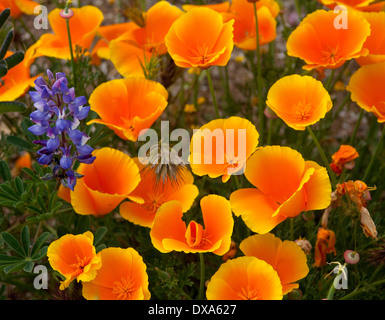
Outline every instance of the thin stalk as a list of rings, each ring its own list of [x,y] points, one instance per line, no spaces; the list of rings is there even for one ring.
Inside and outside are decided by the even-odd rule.
[[[329,162],[318,140],[310,126],[307,126],[307,129],[309,133],[313,140],[313,141],[317,148],[323,161],[326,168],[329,174],[332,184],[332,188],[334,188],[335,187],[337,183],[336,178],[334,173],[331,169]]]
[[[332,69],[328,79],[325,85],[326,90],[327,90],[329,93],[332,88],[333,81],[335,73],[335,70],[337,69]]]
[[[370,174],[374,163],[377,157],[382,145],[383,140],[385,133],[385,126],[384,126],[382,131],[381,136],[376,147],[374,154],[371,158],[370,162],[367,168],[363,177],[363,181],[367,181],[366,180]]]
[[[214,106],[217,119],[218,118],[220,118],[220,116],[216,99],[213,85],[211,77],[209,70],[210,69],[206,69],[206,73],[209,86],[209,87],[211,93]]]
[[[257,3],[253,2],[253,6],[255,19],[256,35],[256,42],[257,64],[257,79],[258,101],[258,107],[259,123],[259,127],[260,141],[262,145],[263,143],[264,131],[265,124],[263,104],[262,85],[261,61],[261,57],[259,41],[259,32],[258,17],[256,4]]]
[[[357,289],[341,298],[338,300],[349,300],[355,296],[363,292],[367,291],[367,287],[363,287],[359,289]],[[369,287],[380,285],[385,283],[385,279],[383,279],[378,281],[370,283]]]
[[[349,145],[351,145],[352,146],[354,142],[359,127],[364,113],[364,109],[361,108],[361,109],[358,120],[357,121],[353,132],[351,136],[349,141]]]
[[[198,299],[201,300],[203,300],[204,293],[205,277],[205,269],[204,256],[202,252],[199,253],[200,263],[200,283]]]
[[[73,53],[73,49],[71,37],[70,27],[69,22],[69,18],[66,18],[66,25],[68,38],[70,51],[71,60],[71,64],[73,76],[74,86],[76,90],[76,68],[75,61]],[[67,13],[68,15],[69,4],[70,6],[71,1],[67,1],[66,4],[64,11],[66,15]]]

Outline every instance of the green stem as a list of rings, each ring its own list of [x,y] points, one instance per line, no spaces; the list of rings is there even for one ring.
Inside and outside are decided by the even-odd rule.
[[[260,143],[263,144],[265,124],[265,122],[263,104],[262,86],[261,59],[260,47],[259,36],[259,32],[258,17],[256,4],[257,3],[253,2],[253,6],[255,19],[256,35],[256,42],[257,64],[257,79],[258,101],[258,105],[259,125]]]
[[[363,292],[367,291],[367,287],[363,287],[359,289],[357,289],[341,298],[338,300],[349,300],[355,296]],[[385,283],[385,279],[383,279],[378,281],[370,283],[370,287],[383,284]]]
[[[75,89],[76,89],[76,70],[75,61],[73,53],[73,49],[71,37],[70,27],[69,23],[69,19],[66,18],[66,25],[68,38],[70,51],[71,59],[71,64],[73,76],[73,80]],[[68,13],[69,5],[71,2],[72,1],[67,1],[66,4],[64,11],[67,15]]]
[[[336,178],[334,173],[331,169],[329,162],[318,140],[310,126],[307,126],[307,129],[315,144],[320,154],[326,168],[329,174],[332,183],[332,187],[333,189],[336,185]]]
[[[203,300],[204,293],[205,279],[205,269],[204,256],[202,252],[199,252],[200,264],[200,283],[198,299],[201,300]]]
[[[335,70],[337,69],[332,69],[326,84],[325,85],[325,86],[326,89],[329,93],[332,88],[333,81],[335,73]]]
[[[329,289],[326,299],[329,300],[333,300],[335,291],[334,281],[333,281]]]
[[[349,145],[351,145],[352,146],[354,142],[359,127],[364,113],[364,109],[361,108],[361,109],[358,120],[357,121],[353,132],[351,137],[350,138]]]
[[[371,172],[373,165],[375,161],[382,146],[383,139],[385,134],[385,126],[384,126],[382,131],[381,136],[376,147],[374,154],[371,158],[370,162],[366,170],[362,180],[365,182]]]
[[[211,93],[214,106],[217,119],[218,118],[220,118],[220,116],[216,99],[215,94],[211,77],[209,70],[210,69],[206,69],[206,73],[209,87]]]

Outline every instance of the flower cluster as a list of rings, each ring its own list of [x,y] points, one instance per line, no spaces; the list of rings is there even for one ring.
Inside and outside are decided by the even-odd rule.
[[[45,136],[49,139],[35,140],[34,143],[43,146],[37,153],[40,157],[37,160],[39,164],[52,166],[52,174],[49,178],[60,178],[63,184],[73,190],[77,180],[80,176],[73,170],[76,160],[82,163],[91,164],[96,157],[92,156],[93,148],[86,143],[90,137],[85,133],[77,129],[81,120],[84,120],[88,115],[90,108],[89,106],[83,106],[88,102],[84,96],[76,97],[74,88],[68,88],[68,81],[64,73],[59,72],[54,76],[52,72],[47,70],[48,82],[41,76],[35,80],[35,91],[30,91],[29,93],[36,109],[30,115],[30,119],[35,123],[28,130],[37,136]]]

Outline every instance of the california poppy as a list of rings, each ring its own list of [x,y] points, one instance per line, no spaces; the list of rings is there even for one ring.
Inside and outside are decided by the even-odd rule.
[[[182,5],[182,9],[186,11],[188,11],[197,7],[206,7],[214,10],[221,13],[222,12],[228,12],[230,8],[230,2],[228,1],[223,1],[225,2],[221,2],[213,4],[202,5],[186,4]]]
[[[17,99],[22,96],[27,92],[30,87],[34,86],[34,82],[37,76],[30,76],[30,67],[34,59],[25,59],[12,68],[8,70],[7,74],[2,77],[2,84],[0,87],[0,101],[12,101]],[[11,56],[14,52],[8,51],[5,56],[5,58]]]
[[[327,259],[327,254],[332,253],[336,254],[335,244],[336,240],[335,233],[331,230],[326,228],[320,227],[318,230],[317,235],[317,239],[315,247],[315,255],[314,257],[315,261],[314,266],[319,267],[326,265]]]
[[[268,146],[259,149],[248,159],[245,174],[246,179],[257,188],[247,188],[234,191],[230,196],[230,201],[234,214],[241,217],[252,231],[262,234],[268,232],[285,219],[294,217],[305,211],[324,209],[329,206],[331,199],[331,184],[326,169],[311,161],[305,161],[300,153],[288,147],[274,146]]]
[[[10,13],[11,17],[16,19],[20,17],[23,13],[29,15],[35,14],[34,9],[35,7],[40,5],[39,3],[31,0],[0,0],[0,11],[2,11],[7,8],[9,8],[11,12]]]
[[[177,66],[184,68],[198,67],[204,69],[214,65],[223,66],[227,65],[233,49],[233,20],[224,23],[221,14],[209,8],[203,7],[197,7],[189,11],[176,20],[172,25],[165,38],[165,43],[169,53]]]
[[[183,170],[182,175],[178,179],[178,183],[174,183],[170,180],[167,180],[160,185],[157,182],[156,173],[152,170],[146,170],[146,166],[139,161],[137,157],[134,159],[138,166],[140,171],[141,180],[139,184],[131,194],[139,199],[143,199],[143,203],[139,203],[131,201],[122,202],[119,211],[122,217],[136,224],[146,227],[151,227],[155,216],[158,209],[162,204],[172,200],[180,201],[184,212],[188,211],[193,203],[199,192],[198,188],[193,183],[194,179],[192,174],[187,169]]]
[[[276,272],[271,265],[264,261],[252,256],[245,256],[229,260],[221,265],[214,275],[212,276],[207,285],[206,296],[208,300],[282,300],[283,297],[281,280]]]
[[[244,171],[248,157],[256,150],[259,139],[259,134],[254,125],[246,119],[234,116],[227,119],[215,119],[204,125],[199,129],[195,130],[191,140],[190,149],[190,165],[194,174],[202,176],[207,174],[210,178],[216,178],[222,176],[222,181],[225,182],[234,174],[240,174]]]
[[[182,204],[178,201],[170,201],[162,205],[158,210],[154,220],[150,234],[152,242],[155,248],[164,253],[175,251],[182,251],[186,253],[207,252],[212,252],[218,255],[223,255],[230,249],[231,239],[234,224],[230,206],[228,200],[221,196],[215,195],[209,195],[202,198],[200,202],[204,226],[194,220],[190,221],[188,225],[182,220],[183,214],[183,209]]]
[[[364,11],[379,11],[384,7],[385,3],[384,1],[366,0],[318,0],[318,1],[326,6],[331,9],[333,9],[338,5],[343,5],[348,6],[357,10]]]
[[[90,231],[84,232],[86,233],[75,235],[71,234],[67,234],[56,240],[51,243],[48,248],[47,253],[48,260],[52,268],[62,274],[65,278],[65,280],[61,282],[60,290],[65,290],[74,279],[76,279],[83,282],[90,281],[96,277],[96,272],[101,266],[101,258],[99,252],[97,255],[93,242],[94,236]]]
[[[245,0],[233,0],[231,5],[229,18],[234,18],[234,45],[243,50],[256,50],[256,31],[255,18],[253,4]],[[276,36],[276,22],[275,17],[277,16],[280,9],[278,3],[273,0],[268,1],[258,1],[256,4],[258,20],[259,40],[259,44],[262,45],[269,43],[275,40]]]
[[[379,123],[385,122],[385,92],[384,88],[385,74],[385,60],[384,62],[380,62],[363,66],[356,71],[351,77],[348,85],[346,89],[351,93],[351,99],[358,104],[358,106],[368,112],[372,112],[376,116]]]
[[[165,37],[174,21],[184,14],[182,10],[166,1],[159,1],[150,8],[144,15],[144,24],[126,32],[117,38],[111,41],[109,45],[110,51],[109,55],[112,62],[119,73],[125,77],[132,76],[143,76],[143,67],[147,67],[145,62],[164,54],[168,52],[165,45]]]
[[[125,199],[129,197],[131,192],[136,188],[140,181],[139,169],[134,160],[122,152],[108,147],[94,150],[93,154],[96,158],[92,164],[81,164],[76,172],[85,176],[77,181],[74,191],[70,191],[70,201],[76,213],[84,215],[89,215],[102,216],[112,211]],[[135,198],[136,202],[140,200]]]
[[[282,78],[275,82],[269,90],[266,103],[287,125],[296,130],[305,130],[306,126],[312,125],[324,117],[327,112],[331,110],[332,106],[332,101],[328,92],[323,86],[322,82],[310,76],[302,76],[294,74]]]
[[[283,296],[294,289],[299,287],[298,283],[294,283],[303,278],[308,274],[309,270],[307,263],[307,259],[305,254],[299,245],[292,241],[287,240],[283,241],[271,233],[261,235],[255,234],[243,240],[240,245],[240,250],[247,256],[253,256],[265,261],[272,266],[275,271],[277,272],[282,284]]]
[[[384,11],[380,12],[368,12],[362,13],[363,17],[370,23],[371,33],[364,43],[363,48],[369,49],[369,55],[356,58],[356,60],[361,66],[369,64],[378,62],[385,61],[385,37],[383,36],[383,32],[385,29],[385,12]]]
[[[140,77],[131,77],[129,78],[112,80],[101,84],[92,92],[89,101],[92,110],[96,112],[102,119],[95,119],[88,122],[88,124],[97,123],[105,125],[111,129],[121,138],[126,140],[137,141],[139,134],[145,133],[142,130],[148,129],[162,113],[167,105],[168,92],[160,83]]]
[[[69,20],[72,47],[74,56],[76,57],[76,47],[89,50],[93,41],[98,28],[104,19],[103,14],[97,7],[88,5],[78,8],[70,9],[75,13]],[[39,40],[39,45],[36,49],[36,57],[41,56],[53,57],[59,59],[70,60],[71,56],[67,30],[66,21],[60,14],[61,9],[57,8],[51,11],[48,15],[48,19],[53,32],[54,33],[46,33],[41,36]]]
[[[306,65],[302,67],[307,70],[311,70],[315,68],[321,68],[336,69],[345,63],[345,61],[360,57],[368,54],[368,51],[363,45],[370,33],[370,24],[362,17],[360,13],[353,10],[348,10],[348,27],[336,28],[335,23],[338,19],[339,12],[320,10],[316,10],[305,17],[294,31],[290,35],[287,41],[287,55],[297,57],[305,61]]]
[[[110,247],[100,251],[102,266],[98,271],[96,276],[92,281],[82,283],[82,294],[85,299],[90,300],[150,300],[151,294],[148,289],[149,282],[148,281],[147,268],[142,258],[136,250],[132,248],[126,248]]]
[[[359,156],[357,150],[353,147],[349,145],[341,145],[338,151],[333,154],[332,157],[331,169],[338,174],[341,174],[344,168],[348,168],[350,169],[355,166],[354,165],[354,159],[358,158]]]

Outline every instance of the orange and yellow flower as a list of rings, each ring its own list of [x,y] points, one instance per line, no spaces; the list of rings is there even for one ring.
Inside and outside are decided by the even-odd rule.
[[[127,140],[136,141],[139,135],[144,133],[155,121],[162,113],[167,106],[168,92],[160,83],[140,77],[131,77],[133,78],[118,79],[112,80],[101,84],[92,92],[89,101],[92,110],[99,115],[101,119],[93,119],[86,124],[96,123],[105,125],[111,129],[121,138]]]
[[[383,84],[385,80],[385,60],[384,62],[380,62],[363,66],[356,71],[351,77],[347,89],[351,94],[351,100],[357,103],[359,107],[368,112],[372,112],[376,116],[379,123],[385,123],[385,91],[383,88]]]
[[[82,48],[84,50],[89,50],[91,46],[97,31],[104,18],[101,10],[94,6],[89,5],[78,8],[71,9],[74,13],[73,17],[69,19],[69,25],[71,36],[71,41],[74,57],[76,57],[76,47]],[[67,30],[66,19],[60,16],[61,9],[55,8],[48,15],[49,22],[54,34],[46,33],[42,35],[37,43],[35,43],[36,47],[35,57],[44,56],[67,60],[71,60],[71,55]]]
[[[230,3],[229,1],[225,1],[223,2],[212,4],[202,5],[186,4],[182,5],[182,9],[185,11],[189,11],[197,7],[206,7],[214,10],[220,13],[224,12],[228,12],[230,8]]]
[[[317,235],[317,239],[315,249],[315,257],[314,255],[315,261],[314,266],[317,267],[321,267],[325,265],[326,265],[327,259],[327,254],[332,253],[336,254],[335,244],[336,240],[335,233],[331,230],[326,228],[320,227],[318,230]]]
[[[124,153],[115,149],[105,147],[100,149],[94,150],[93,154],[96,158],[92,164],[80,164],[77,172],[85,176],[77,180],[74,191],[70,191],[68,196],[65,190],[61,190],[59,195],[70,202],[76,213],[83,215],[87,215],[102,216],[112,211],[124,200],[130,197],[130,195],[140,182],[140,178],[139,169],[134,160]],[[136,202],[141,200],[132,197]]]
[[[306,126],[313,125],[321,119],[325,117],[326,113],[332,109],[332,101],[328,92],[323,86],[322,82],[312,77],[293,74],[282,78],[275,82],[269,90],[266,103],[275,113],[279,117],[289,126],[296,130],[305,130]]]
[[[215,119],[204,125],[200,129],[195,130],[191,140],[190,149],[190,165],[193,173],[200,176],[207,175],[211,178],[216,178],[222,176],[222,181],[225,182],[234,174],[240,174],[244,171],[247,160],[256,149],[259,141],[259,134],[254,125],[246,119],[234,116],[227,119]]]
[[[356,10],[363,11],[379,11],[383,9],[385,5],[385,1],[381,1],[369,0],[317,0],[321,3],[331,9],[333,9],[338,5],[342,6],[341,5],[356,9]]]
[[[165,38],[165,43],[169,53],[177,66],[184,68],[198,67],[204,69],[214,65],[223,66],[227,65],[233,49],[233,20],[224,23],[221,14],[209,8],[203,7],[197,7],[189,11],[176,20],[172,25]]]
[[[109,55],[112,62],[119,73],[124,77],[135,76],[144,76],[143,68],[148,60],[167,53],[167,49],[165,45],[165,37],[171,26],[184,12],[177,7],[165,1],[159,1],[148,10],[144,15],[144,26],[137,26],[123,34],[119,37],[111,41],[109,45],[110,50]]]
[[[97,270],[101,268],[101,260],[100,253],[96,254],[96,250],[93,244],[93,234],[88,231],[84,233],[76,235],[70,234],[66,234],[59,239],[52,242],[49,246],[47,252],[48,261],[53,269],[57,271],[65,277],[65,280],[61,282],[60,290],[65,290],[74,279],[84,282],[93,280],[96,276]]]
[[[281,280],[276,272],[271,265],[264,261],[252,256],[245,256],[229,260],[221,265],[217,272],[211,278],[207,285],[206,296],[208,300],[282,300],[283,297]]]
[[[183,218],[183,209],[182,204],[178,201],[170,201],[164,204],[159,208],[154,220],[150,234],[154,247],[163,253],[174,251],[182,251],[186,253],[209,252],[219,255],[223,255],[230,249],[232,232],[234,223],[229,202],[224,197],[216,195],[209,195],[202,198],[200,202],[204,226],[192,219],[187,226]]]
[[[9,8],[11,12],[11,17],[16,19],[20,17],[23,13],[29,15],[31,15],[35,14],[34,9],[35,7],[40,5],[39,3],[31,0],[0,0],[0,11],[2,11],[7,8]]]
[[[96,276],[92,281],[83,283],[82,294],[85,299],[90,300],[150,300],[151,294],[148,289],[149,283],[148,281],[147,268],[142,258],[136,250],[132,248],[124,248],[110,247],[100,251],[102,266],[98,271]]]
[[[302,67],[306,70],[311,70],[315,68],[322,68],[335,69],[339,67],[349,60],[363,56],[368,54],[368,49],[362,47],[370,33],[370,25],[360,13],[353,10],[348,10],[348,28],[335,28],[335,22],[340,12],[321,10],[316,10],[305,17],[294,31],[290,35],[287,41],[287,55],[297,57],[305,61],[306,65]]]
[[[283,241],[271,233],[260,235],[256,234],[249,237],[242,241],[240,245],[240,250],[247,256],[253,256],[270,264],[277,273],[281,281],[283,293],[285,295],[294,289],[299,287],[299,284],[295,282],[303,278],[308,274],[309,270],[306,256],[302,249],[299,245],[292,241],[287,240]]]
[[[348,168],[350,169],[355,166],[354,165],[354,159],[358,158],[359,156],[357,150],[353,147],[349,145],[341,145],[338,151],[332,155],[332,162],[330,166],[333,171],[338,174],[341,174],[344,168]]]
[[[304,211],[319,210],[328,207],[331,201],[331,186],[328,174],[325,168],[312,161],[305,161],[300,153],[288,147],[274,146],[268,146],[259,149],[248,159],[244,177],[256,188],[245,188],[234,191],[230,196],[231,207],[236,216],[241,216],[248,227],[253,231],[261,234],[269,232],[277,225],[286,219],[294,217]]]
[[[256,50],[256,25],[253,4],[245,0],[233,0],[230,9],[230,14],[225,15],[226,19],[234,18],[234,45],[243,50]],[[275,40],[276,36],[276,17],[280,10],[279,4],[273,0],[263,0],[256,3],[258,23],[259,39],[259,44],[262,45],[269,43]]]
[[[137,158],[135,159],[140,171],[141,181],[137,187],[130,195],[139,199],[143,199],[143,203],[139,203],[130,201],[123,202],[120,206],[120,215],[125,219],[133,223],[146,227],[151,227],[157,211],[162,204],[172,200],[181,201],[183,213],[184,212],[188,211],[192,205],[199,192],[198,188],[193,183],[195,178],[186,168],[182,173],[180,177],[178,177],[178,183],[167,180],[161,185],[158,184],[156,174],[153,170],[146,170],[146,167]]]

